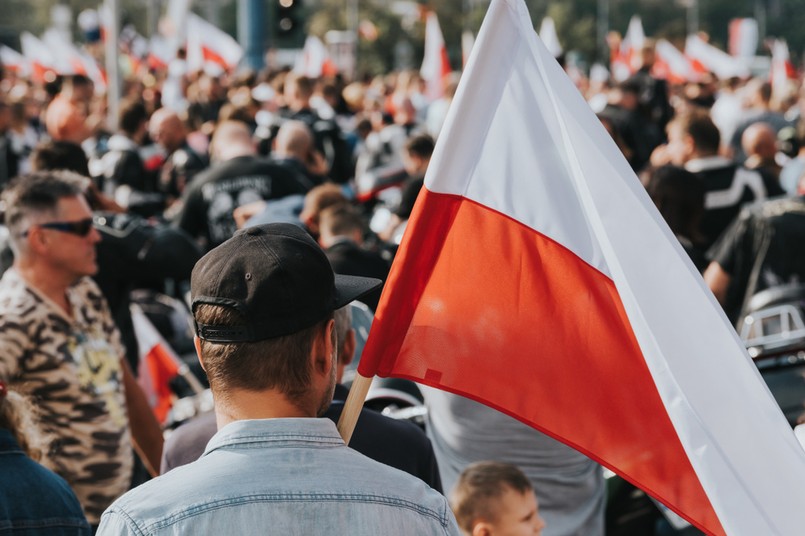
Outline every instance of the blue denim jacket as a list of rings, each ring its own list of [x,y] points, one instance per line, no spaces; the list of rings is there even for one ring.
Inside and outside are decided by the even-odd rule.
[[[251,534],[314,535],[318,534],[385,535],[458,535],[459,531],[445,498],[414,477],[370,459],[345,446],[331,420],[304,418],[238,421],[225,426],[210,441],[203,456],[197,461],[176,469],[129,492],[112,504],[103,515],[98,535]]]
[[[65,480],[28,457],[22,450],[10,431],[0,428],[0,534],[13,534],[17,536],[89,536],[91,531],[77,498]]]

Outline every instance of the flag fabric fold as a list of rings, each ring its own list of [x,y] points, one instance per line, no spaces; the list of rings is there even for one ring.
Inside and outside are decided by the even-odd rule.
[[[522,0],[493,0],[459,87],[386,286],[359,368],[360,374],[403,377],[478,400],[515,417],[585,453],[637,485],[710,534],[795,534],[805,525],[805,455],[732,328],[610,137],[538,38]]]

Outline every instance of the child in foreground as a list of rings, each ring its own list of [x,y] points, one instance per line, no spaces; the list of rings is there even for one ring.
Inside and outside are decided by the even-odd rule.
[[[513,536],[530,535],[539,536],[546,525],[539,514],[538,503],[531,483],[521,470],[510,464],[488,461],[472,463],[465,468],[450,496],[449,501],[460,528],[465,536]]]

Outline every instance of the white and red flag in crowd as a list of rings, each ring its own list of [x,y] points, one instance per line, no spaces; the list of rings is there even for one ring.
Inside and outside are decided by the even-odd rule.
[[[28,32],[23,31],[20,35],[21,50],[24,57],[31,63],[34,80],[41,82],[44,78],[47,71],[56,71],[56,61],[53,55],[46,45],[39,38]]]
[[[774,39],[771,45],[771,54],[772,52],[770,75],[770,80],[774,97],[779,100],[795,88],[791,82],[797,80],[797,73],[790,58],[789,49],[787,43],[784,39]]]
[[[554,22],[552,18],[546,16],[542,20],[538,34],[548,51],[556,58],[562,55],[563,49],[559,41]]]
[[[148,52],[146,58],[149,68],[154,69],[160,69],[167,68],[169,64],[174,58],[174,54],[169,40],[155,33],[149,40],[148,45]]]
[[[672,44],[665,39],[661,39],[656,42],[655,49],[655,63],[652,69],[652,74],[660,78],[665,79],[674,84],[680,84],[688,82],[695,82],[701,79],[704,70],[695,66],[693,62]]]
[[[31,62],[20,53],[6,45],[0,44],[0,64],[7,70],[15,72],[22,76],[29,76],[31,73]]]
[[[178,375],[181,365],[181,361],[138,305],[131,305],[131,311],[133,326],[139,349],[138,380],[157,419],[161,423],[165,422],[173,403],[173,393],[170,387],[169,382]]]
[[[332,76],[337,73],[337,69],[332,61],[328,50],[324,43],[316,36],[309,35],[306,39],[303,49],[302,54],[298,56],[293,71],[304,76],[312,78],[318,78],[322,76]]]
[[[713,73],[721,79],[727,79],[733,77],[747,77],[750,73],[747,63],[744,59],[731,56],[725,52],[715,47],[704,40],[698,35],[689,35],[686,40],[685,47],[685,55],[693,61],[699,67],[707,70]]]
[[[426,97],[432,101],[441,98],[444,94],[447,78],[451,71],[449,60],[445,43],[436,13],[428,10],[426,17],[424,58],[419,72],[426,83]]]
[[[755,56],[759,42],[759,32],[757,20],[752,18],[737,18],[730,20],[728,28],[728,48],[729,54],[735,57],[749,58]]]
[[[190,71],[205,69],[209,63],[224,71],[233,70],[238,64],[243,56],[243,49],[233,37],[194,13],[190,12],[187,16],[187,64]]]
[[[805,525],[805,454],[723,312],[619,150],[582,97],[539,40],[523,0],[492,0],[451,108],[386,286],[359,367],[360,375],[406,378],[477,400],[513,416],[579,450],[628,479],[709,534],[752,535],[799,535]]]
[[[618,49],[615,50],[611,59],[611,69],[613,77],[616,81],[621,81],[625,80],[637,70],[637,62],[639,58],[640,51],[644,44],[646,39],[641,18],[635,14],[630,20],[626,34],[623,38]]]
[[[64,33],[52,28],[45,31],[42,37],[42,41],[52,53],[54,60],[54,67],[59,74],[79,74],[87,76],[95,85],[98,90],[105,91],[107,84],[106,75],[92,56],[79,48]]]

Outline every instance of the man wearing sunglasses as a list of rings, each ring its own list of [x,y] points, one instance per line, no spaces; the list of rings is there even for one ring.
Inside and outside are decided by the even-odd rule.
[[[89,277],[98,271],[95,248],[101,237],[93,226],[90,208],[77,186],[76,177],[66,172],[41,172],[18,178],[4,193],[5,218],[15,259],[13,265],[0,280],[0,379],[34,397],[40,408],[43,427],[54,437],[49,460],[51,467],[72,485],[91,524],[97,525],[102,511],[129,487],[132,471],[131,440],[144,453],[145,463],[158,464],[162,445],[161,431],[126,363],[119,335],[100,290]]]

